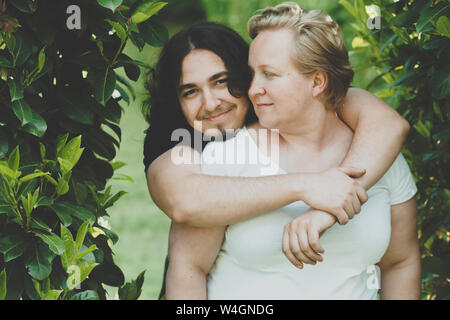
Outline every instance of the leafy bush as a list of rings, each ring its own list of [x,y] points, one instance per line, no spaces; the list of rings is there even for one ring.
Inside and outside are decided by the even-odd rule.
[[[138,299],[144,278],[144,272],[136,280],[124,285],[124,276],[120,268],[114,263],[110,246],[118,241],[118,236],[101,223],[102,217],[107,216],[107,211],[125,192],[111,193],[111,186],[107,186],[115,171],[125,164],[113,162],[121,137],[120,122],[122,110],[118,102],[123,98],[127,103],[134,94],[130,80],[137,81],[140,75],[140,68],[146,65],[129,57],[122,52],[129,39],[141,51],[145,44],[161,46],[168,37],[166,28],[151,19],[166,3],[146,0],[81,0],[77,1],[59,0],[0,0],[0,299],[106,299],[104,284],[119,288],[118,292],[120,299]],[[124,68],[127,78],[115,73],[116,68]]]
[[[449,249],[450,177],[449,164],[450,152],[450,114],[449,103],[450,87],[449,40],[450,36],[449,1],[411,1],[401,0],[393,3],[387,0],[351,1],[339,1],[353,16],[356,22],[353,26],[358,36],[353,40],[354,54],[363,55],[366,61],[364,67],[375,69],[378,74],[369,85],[368,89],[375,87],[380,88],[376,94],[382,98],[389,98],[412,126],[404,151],[415,176],[418,188],[418,201],[419,237],[422,255],[422,299],[450,299],[450,253]],[[370,15],[381,17],[380,28],[371,30],[366,26]],[[378,14],[373,5],[377,5],[381,9]]]

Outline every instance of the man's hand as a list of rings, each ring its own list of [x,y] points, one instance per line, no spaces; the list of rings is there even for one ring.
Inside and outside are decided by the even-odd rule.
[[[319,241],[320,236],[336,222],[336,218],[330,214],[319,210],[310,209],[293,220],[288,224],[284,228],[282,243],[282,251],[290,262],[301,269],[303,268],[303,263],[316,265],[316,261],[323,261],[322,257],[319,253],[324,253],[324,250]]]
[[[358,178],[365,174],[365,170],[349,167],[341,167],[331,169],[318,173],[304,173],[306,185],[302,193],[302,200],[313,208],[327,212],[335,216],[341,225],[345,224],[357,214],[361,209],[361,205],[367,201],[368,197],[366,191],[357,181],[351,178]]]

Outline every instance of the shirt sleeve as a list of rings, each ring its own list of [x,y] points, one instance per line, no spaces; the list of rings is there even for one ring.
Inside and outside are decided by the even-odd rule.
[[[405,159],[401,153],[400,153],[389,170],[388,179],[389,192],[390,192],[391,205],[399,204],[408,200],[412,198],[417,192],[417,188],[413,177],[410,169]]]

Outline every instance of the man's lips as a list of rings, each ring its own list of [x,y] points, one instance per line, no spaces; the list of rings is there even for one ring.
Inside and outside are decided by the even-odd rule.
[[[205,120],[212,121],[216,121],[221,119],[227,115],[232,109],[232,108],[224,112],[218,114],[211,117],[205,118]]]

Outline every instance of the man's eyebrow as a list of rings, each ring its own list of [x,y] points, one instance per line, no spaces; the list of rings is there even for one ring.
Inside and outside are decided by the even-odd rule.
[[[213,81],[220,78],[221,77],[225,75],[227,75],[230,73],[227,71],[222,71],[224,72],[220,72],[216,74],[215,74],[209,78],[209,81]]]
[[[208,80],[209,82],[212,81],[216,80],[220,78],[225,75],[227,75],[230,73],[227,71],[224,71],[217,73],[211,76]],[[196,85],[192,83],[188,83],[183,85],[178,88],[178,92],[181,92],[187,89],[193,88],[197,86]]]

